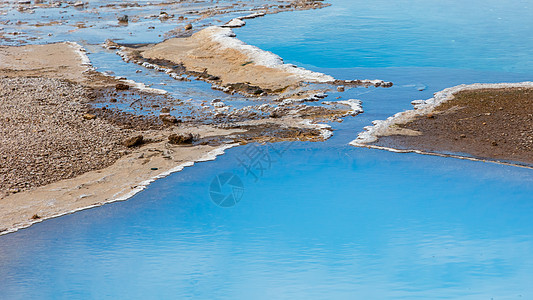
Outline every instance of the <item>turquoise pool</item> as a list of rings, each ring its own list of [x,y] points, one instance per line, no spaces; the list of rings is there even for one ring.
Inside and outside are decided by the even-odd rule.
[[[516,1],[510,4],[499,1],[374,1],[332,0],[333,6],[322,10],[283,13],[253,20],[236,32],[242,40],[279,54],[287,61],[345,79],[382,79],[396,83],[391,89],[359,88],[329,95],[363,100],[364,114],[333,124],[335,135],[325,143],[285,143],[269,145],[249,145],[231,149],[215,161],[201,163],[158,181],[131,199],[47,221],[15,233],[0,237],[0,298],[11,299],[436,299],[533,299],[533,172],[527,169],[447,158],[355,148],[347,145],[363,127],[409,107],[412,100],[429,98],[435,92],[456,84],[480,82],[518,82],[532,79],[533,19],[533,1]],[[212,181],[223,173],[234,174],[242,182],[238,204],[223,209],[211,201]],[[247,173],[245,158],[261,161]]]

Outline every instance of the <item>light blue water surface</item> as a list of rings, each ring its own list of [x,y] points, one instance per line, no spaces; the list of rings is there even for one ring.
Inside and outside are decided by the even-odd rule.
[[[283,143],[264,146],[250,145],[231,149],[215,161],[202,163],[156,182],[130,200],[47,221],[16,233],[0,237],[0,298],[13,299],[101,298],[121,299],[533,299],[533,174],[531,170],[487,163],[412,154],[401,154],[346,146],[363,127],[410,107],[410,100],[429,98],[435,92],[460,83],[532,80],[533,70],[528,50],[533,48],[533,41],[526,33],[533,31],[531,1],[518,1],[505,5],[495,1],[397,1],[393,3],[335,0],[332,7],[321,10],[285,13],[248,21],[247,26],[236,31],[240,39],[281,55],[285,60],[344,79],[375,78],[394,81],[395,86],[389,89],[359,88],[342,93],[331,93],[329,98],[362,99],[365,113],[335,125],[335,136],[325,143]],[[243,181],[244,195],[236,207],[220,208],[209,199],[210,181],[221,173],[233,173]],[[260,161],[248,175],[240,161],[261,152]]]

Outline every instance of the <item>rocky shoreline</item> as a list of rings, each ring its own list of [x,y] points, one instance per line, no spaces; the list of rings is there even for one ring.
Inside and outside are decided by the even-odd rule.
[[[211,103],[212,109],[202,106],[187,116],[171,113],[171,109],[190,108],[186,103],[134,82],[97,73],[91,66],[81,47],[71,42],[45,45],[0,48],[0,61],[10,61],[9,66],[0,69],[0,117],[2,124],[0,183],[0,198],[2,205],[0,212],[0,235],[15,231],[46,219],[115,201],[124,200],[145,188],[151,181],[191,165],[195,162],[213,159],[229,147],[252,142],[301,141],[322,141],[331,135],[330,127],[316,122],[336,119],[352,113],[352,104],[334,103],[326,108],[290,102],[280,106],[261,105],[230,111],[218,100]],[[114,101],[132,102],[147,107],[156,114],[135,114],[102,104]]]

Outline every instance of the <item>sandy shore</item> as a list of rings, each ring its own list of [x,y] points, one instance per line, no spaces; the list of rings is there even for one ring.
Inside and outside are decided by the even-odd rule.
[[[313,92],[306,89],[308,83],[316,83],[347,87],[362,86],[390,87],[393,83],[380,80],[337,80],[329,75],[304,69],[291,64],[285,64],[282,58],[270,52],[245,43],[237,39],[231,28],[216,26],[211,26],[195,33],[189,37],[173,38],[158,44],[132,47],[122,46],[110,41],[104,46],[114,48],[119,48],[118,54],[122,56],[125,61],[139,64],[145,67],[158,70],[166,73],[178,80],[183,80],[185,75],[211,83],[214,88],[230,93],[236,92],[251,96],[278,95],[282,99],[302,99],[314,97]],[[318,93],[323,93],[325,89]]]
[[[430,99],[412,101],[415,109],[399,113],[383,121],[373,121],[374,125],[366,128],[350,145],[382,149],[398,152],[412,152],[494,162],[533,168],[533,82],[516,83],[482,84],[462,85],[446,89],[437,93]]]
[[[91,69],[89,60],[85,54],[83,49],[78,44],[65,42],[53,44],[24,46],[18,47],[0,46],[0,75],[14,77],[21,76],[32,77],[58,78],[80,83],[90,83],[88,73]]]
[[[154,60],[166,60],[178,65],[182,65],[189,71],[200,73],[205,73],[209,76],[218,77],[220,84],[224,86],[234,84],[244,83],[250,86],[254,86],[265,91],[281,91],[289,87],[298,85],[301,81],[318,82],[332,82],[334,78],[327,75],[310,71],[290,65],[284,64],[281,58],[274,54],[246,44],[235,38],[232,29],[212,26],[198,32],[187,38],[175,38],[156,45],[139,53],[143,58]]]

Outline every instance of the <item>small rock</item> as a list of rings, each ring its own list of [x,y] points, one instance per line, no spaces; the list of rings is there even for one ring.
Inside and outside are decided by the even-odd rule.
[[[118,91],[125,90],[129,90],[130,86],[126,84],[121,83],[117,83],[115,86],[115,89]]]
[[[194,138],[194,136],[190,133],[186,133],[188,134],[171,134],[168,138],[170,144],[190,144],[193,142]]]
[[[343,86],[338,86],[337,89],[338,92],[344,92],[345,91],[345,87]]]
[[[38,214],[34,214],[31,218],[31,219],[36,220],[41,218]]]
[[[73,6],[76,7],[80,7],[84,6],[84,3],[82,1],[78,1],[74,3]]]
[[[174,17],[174,15],[168,15],[168,13],[164,12],[160,12],[159,16],[157,17],[162,20],[166,20],[170,18]]]
[[[130,151],[126,150],[122,150],[124,151],[119,151],[119,154],[122,156],[129,155],[130,153]]]
[[[191,30],[193,28],[192,24],[188,24],[186,25],[185,25],[184,29],[187,30]]]
[[[120,24],[121,23],[128,23],[128,17],[127,15],[123,15],[123,16],[117,18]]]
[[[159,169],[156,167],[153,167],[150,169],[154,171],[157,170]]]
[[[462,138],[466,138],[466,134],[461,134],[460,137]]]
[[[129,148],[140,145],[143,143],[144,139],[142,135],[137,135],[139,136],[132,137],[127,139],[123,142],[124,146],[128,147]]]
[[[270,117],[273,118],[280,118],[283,116],[279,113],[281,112],[275,111],[274,111],[270,113]]]
[[[491,143],[492,146],[498,146],[498,143],[497,142],[493,140]]]
[[[172,125],[172,124],[176,124],[182,121],[180,120],[179,120],[174,116],[171,115],[167,113],[163,113],[159,115],[160,120],[165,124]]]
[[[166,108],[162,108],[160,112],[163,113],[170,113],[170,109],[165,107]]]
[[[91,120],[96,119],[96,115],[88,113],[87,113],[83,115],[83,118],[86,120]]]

